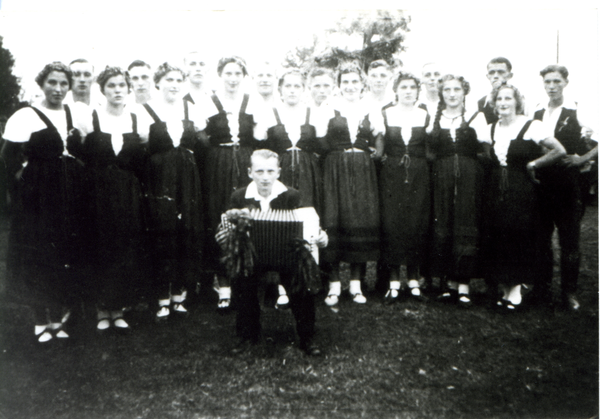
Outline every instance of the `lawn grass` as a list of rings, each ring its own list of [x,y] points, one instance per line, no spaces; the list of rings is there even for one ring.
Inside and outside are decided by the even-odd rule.
[[[407,301],[383,307],[380,296],[370,295],[366,306],[358,306],[343,298],[339,313],[333,313],[319,297],[317,305],[317,340],[325,354],[319,358],[309,358],[297,348],[291,312],[265,309],[262,318],[265,342],[238,356],[228,354],[234,343],[234,315],[218,315],[212,296],[190,307],[191,315],[182,321],[156,325],[148,312],[133,310],[127,314],[134,332],[125,336],[96,336],[93,316],[88,316],[78,327],[79,333],[65,346],[40,350],[32,341],[29,309],[3,300],[0,312],[0,419],[69,418],[310,418],[591,418],[598,414],[598,207],[588,207],[582,228],[582,258],[580,282],[581,312],[574,314],[559,310],[534,309],[506,316],[479,304],[467,310],[431,302]],[[5,258],[6,228],[0,234],[0,250]],[[374,266],[369,266],[369,284],[374,281]],[[4,275],[5,260],[0,260],[0,276]],[[474,288],[484,289],[482,280]],[[556,297],[560,288],[554,283]]]

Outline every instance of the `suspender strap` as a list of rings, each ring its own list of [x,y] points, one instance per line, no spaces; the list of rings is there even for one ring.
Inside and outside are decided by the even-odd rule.
[[[134,113],[130,113],[132,121],[132,132],[137,134],[137,115]]]
[[[529,128],[532,122],[532,120],[529,120],[523,127],[519,133],[516,139],[518,140],[522,140],[525,134]]]
[[[36,113],[40,118],[47,126],[49,128],[55,128],[54,126],[47,116],[42,112],[38,109],[32,106],[31,109],[36,112]]]
[[[468,125],[470,125],[477,116],[479,113],[480,112],[475,112],[468,121]]]
[[[189,114],[188,101],[185,100],[183,101],[184,105],[184,113],[185,121],[189,121]]]
[[[339,117],[337,118],[341,117],[341,115],[340,111],[336,110],[334,111],[335,117]]]
[[[249,95],[247,94],[245,94],[243,98],[242,104],[241,106],[240,113],[246,113],[246,110],[249,99]]]
[[[71,131],[74,128],[73,125],[72,117],[71,112],[69,106],[65,104],[64,107],[65,113],[66,111],[67,125],[67,132]]]
[[[143,104],[144,107],[156,123],[161,122],[160,118],[158,116],[155,112],[148,104]]]
[[[275,116],[277,124],[280,125],[282,124],[277,110],[274,106],[273,108],[274,116]]]
[[[310,114],[311,110],[310,107],[307,107],[306,115],[306,119],[305,124],[308,125],[309,125],[310,119]]]
[[[384,118],[384,124],[387,129],[388,126],[387,111],[384,107],[382,110],[383,120]]]
[[[92,115],[93,124],[93,128],[95,132],[100,132],[99,118],[96,110],[94,108]]]
[[[220,101],[217,96],[213,93],[211,96],[211,98],[213,102],[217,108],[219,113],[223,113],[224,111],[224,109]]]
[[[429,113],[427,113],[426,118],[425,125],[423,126],[428,127],[431,120],[431,117]]]
[[[497,123],[498,122],[494,123],[493,123],[491,127],[491,134],[492,146],[495,145],[494,134],[495,134],[495,130]]]
[[[192,104],[196,104],[195,103],[190,93],[187,93],[183,98],[184,101],[188,101],[192,103]]]

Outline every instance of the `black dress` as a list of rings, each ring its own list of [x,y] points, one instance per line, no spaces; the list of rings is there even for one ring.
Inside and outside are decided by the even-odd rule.
[[[82,147],[81,159],[86,163],[90,199],[89,206],[92,225],[92,260],[94,282],[91,287],[98,307],[108,310],[118,310],[132,303],[140,279],[142,250],[142,235],[145,225],[143,217],[143,202],[140,184],[134,172],[138,168],[135,163],[140,161],[145,152],[144,147],[137,132],[137,119],[135,114],[131,114],[132,124],[132,132],[123,134],[123,146],[120,152],[116,154],[111,141],[111,134],[102,132],[97,112],[93,110],[93,132],[87,135]]]
[[[300,138],[297,143],[293,145],[275,107],[274,112],[277,123],[278,124],[268,129],[265,147],[279,154],[281,168],[280,181],[287,186],[300,191],[300,207],[313,207],[321,215],[322,191],[322,177],[317,153],[322,153],[322,149],[317,139],[315,127],[310,124],[310,108],[307,108],[305,123],[300,128]]]
[[[73,306],[79,299],[81,291],[82,263],[87,255],[89,217],[86,210],[87,193],[84,180],[85,175],[83,165],[70,155],[64,154],[65,147],[59,132],[45,114],[36,108],[32,108],[47,127],[40,131],[33,133],[23,149],[27,162],[16,185],[13,205],[11,229],[9,237],[7,265],[9,290],[19,299],[33,307],[38,324],[45,324],[46,315],[45,310],[49,309],[53,321],[60,321],[61,309]],[[73,125],[70,109],[65,105],[68,132],[72,133]],[[74,140],[71,135],[67,140],[67,144]]]
[[[449,279],[478,277],[479,262],[483,177],[483,170],[476,156],[481,148],[476,131],[472,128],[467,126],[456,129],[455,140],[453,140],[450,129],[440,129],[437,134],[432,136],[432,151],[435,156],[433,167],[433,226],[432,249],[430,256],[432,276],[446,277]]]
[[[193,151],[198,149],[198,141],[193,124],[188,115],[188,102],[184,101],[185,118],[182,122],[184,128],[179,146],[175,147],[166,126],[148,104],[143,105],[155,121],[150,127],[148,147],[150,156],[146,167],[147,173],[145,183],[147,205],[149,213],[148,228],[153,249],[153,259],[156,271],[158,298],[163,299],[169,296],[169,283],[174,285],[173,293],[184,287],[190,288],[196,284],[201,263],[202,223],[201,204],[202,200],[199,175]]]
[[[244,95],[238,117],[239,127],[239,142],[233,142],[226,112],[217,96],[213,94],[212,99],[218,110],[217,114],[209,118],[204,132],[209,136],[210,146],[207,153],[204,174],[206,209],[206,225],[207,231],[205,245],[206,262],[208,267],[221,273],[221,268],[219,260],[220,250],[214,238],[223,213],[229,208],[229,202],[231,195],[235,190],[245,187],[249,184],[248,168],[250,163],[250,156],[255,148],[254,127],[254,117],[246,113],[249,96]]]
[[[532,140],[524,140],[524,136],[532,122],[528,121],[521,130],[516,139],[512,140],[508,149],[506,166],[501,166],[494,153],[493,159],[494,165],[490,182],[486,192],[486,201],[490,204],[485,213],[486,233],[484,237],[486,250],[486,265],[488,277],[498,283],[511,286],[531,282],[539,268],[540,246],[540,223],[539,188],[530,178],[526,168],[527,163],[541,156],[542,152],[541,147]],[[492,144],[494,144],[494,132],[497,124],[492,124],[491,129]]]
[[[377,180],[375,167],[370,155],[369,143],[373,141],[369,120],[366,116],[358,129],[356,141],[352,144],[347,119],[335,110],[335,116],[329,122],[325,140],[327,148],[323,171],[324,191],[322,225],[329,236],[329,244],[323,251],[323,261],[334,263],[342,261],[352,263],[360,263],[377,260],[379,256],[379,204]]]
[[[418,267],[424,263],[427,251],[431,203],[430,173],[426,153],[428,137],[426,130],[429,120],[429,114],[426,118],[424,127],[413,127],[410,141],[406,144],[399,126],[388,126],[387,112],[383,110],[386,131],[384,137],[386,158],[382,163],[379,179],[382,229],[381,262],[391,265],[403,264]]]

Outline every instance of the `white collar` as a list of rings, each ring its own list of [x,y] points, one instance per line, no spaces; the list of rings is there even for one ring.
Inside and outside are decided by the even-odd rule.
[[[562,105],[557,108],[558,109],[563,108],[576,110],[577,108],[577,102],[565,98]],[[548,102],[544,102],[546,103],[539,103],[536,107],[536,111],[546,109],[549,109]]]
[[[258,192],[258,188],[256,182],[252,181],[248,186],[246,190],[245,198],[248,199],[252,198],[258,201],[265,201],[270,202],[278,196],[288,190],[288,189],[283,183],[276,179],[272,188],[271,194],[266,198],[262,197]]]

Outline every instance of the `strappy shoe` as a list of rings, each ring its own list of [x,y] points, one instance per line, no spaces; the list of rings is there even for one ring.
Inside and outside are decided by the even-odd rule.
[[[156,321],[158,322],[167,321],[170,315],[170,310],[168,306],[161,306],[157,312],[155,316]]]
[[[330,294],[326,297],[325,301],[326,305],[330,307],[334,307],[338,305],[339,301],[339,295],[335,294]]]
[[[361,304],[365,304],[367,301],[366,297],[361,293],[354,293],[356,294],[352,294],[352,299],[354,303]]]

